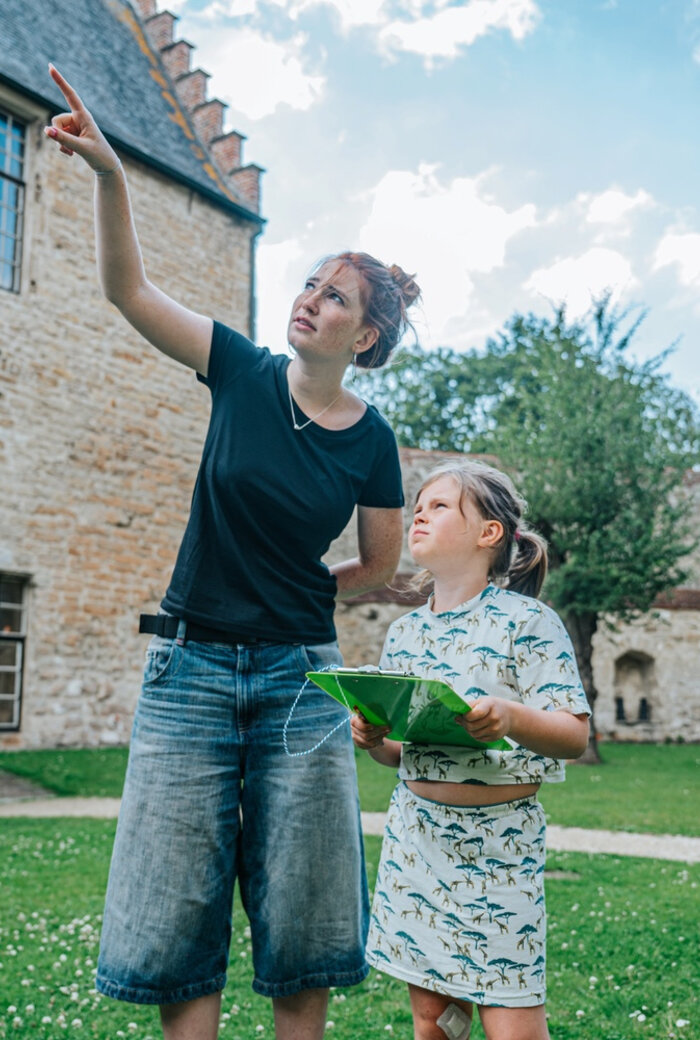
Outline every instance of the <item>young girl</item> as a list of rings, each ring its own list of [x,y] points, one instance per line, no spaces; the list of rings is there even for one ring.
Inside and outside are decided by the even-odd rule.
[[[379,762],[400,770],[388,815],[372,910],[367,957],[376,968],[408,982],[416,1040],[462,1040],[468,1036],[473,1004],[477,1004],[487,1040],[548,1040],[545,1010],[544,814],[536,795],[541,782],[564,780],[563,759],[578,757],[587,746],[590,710],[577,672],[572,646],[558,615],[536,599],[547,571],[544,541],[523,526],[524,503],[504,474],[478,462],[445,463],[428,476],[418,494],[409,539],[410,552],[434,586],[429,602],[390,625],[380,666],[448,681],[472,707],[457,721],[482,744],[510,737],[512,751],[402,743],[385,739],[387,730],[353,716],[353,740]]]

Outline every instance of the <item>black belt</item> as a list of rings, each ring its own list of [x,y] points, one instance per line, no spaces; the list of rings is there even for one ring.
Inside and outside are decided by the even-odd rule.
[[[259,638],[211,628],[187,621],[185,639],[195,641],[220,643],[234,646],[246,644],[253,644],[263,642]],[[180,619],[174,616],[166,614],[151,615],[140,614],[139,632],[157,635],[166,638],[177,638]]]

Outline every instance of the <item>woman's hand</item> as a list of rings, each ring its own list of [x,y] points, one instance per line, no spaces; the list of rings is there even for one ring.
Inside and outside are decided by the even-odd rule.
[[[45,127],[45,134],[59,144],[62,152],[67,155],[77,154],[98,174],[110,173],[119,167],[119,158],[107,141],[77,93],[51,63],[48,72],[63,94],[71,111],[53,117],[51,127]]]
[[[456,721],[474,738],[484,743],[495,741],[500,739],[509,734],[512,727],[511,702],[504,699],[485,696],[470,702],[471,711],[456,717]]]
[[[353,742],[358,748],[369,751],[381,747],[384,742],[384,738],[390,731],[390,726],[377,726],[370,723],[360,713],[354,713],[351,717],[351,730]]]

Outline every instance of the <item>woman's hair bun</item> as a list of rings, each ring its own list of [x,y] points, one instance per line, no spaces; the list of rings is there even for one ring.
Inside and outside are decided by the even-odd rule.
[[[389,273],[401,292],[404,302],[404,306],[407,308],[417,300],[421,295],[421,291],[415,280],[415,276],[407,274],[399,265],[393,264],[389,268]]]

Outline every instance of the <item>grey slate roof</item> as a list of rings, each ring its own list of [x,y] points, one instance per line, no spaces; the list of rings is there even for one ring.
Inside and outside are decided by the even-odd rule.
[[[0,0],[0,81],[58,112],[65,110],[64,99],[48,75],[47,66],[51,60],[83,98],[104,133],[115,146],[207,196],[211,200],[259,225],[265,222],[242,203],[215,170],[192,129],[185,110],[179,104],[158,55],[148,41],[139,18],[127,0]]]

